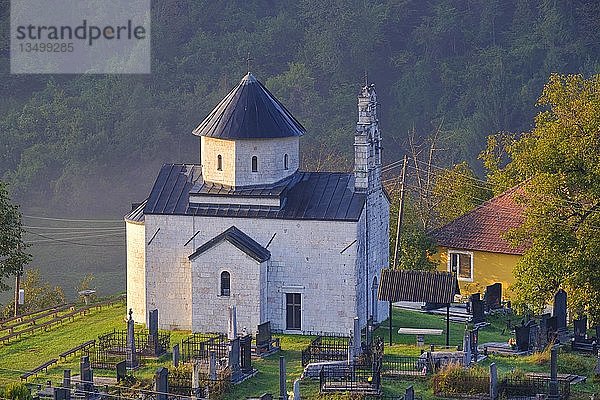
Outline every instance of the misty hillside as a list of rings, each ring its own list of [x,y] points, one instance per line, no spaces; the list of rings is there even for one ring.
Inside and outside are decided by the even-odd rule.
[[[162,162],[198,162],[198,140],[189,133],[246,72],[248,52],[252,71],[290,109],[309,131],[302,143],[305,164],[323,169],[348,169],[356,114],[356,94],[367,70],[369,81],[376,83],[380,100],[386,162],[400,159],[409,131],[423,137],[440,127],[445,139],[442,162],[448,164],[465,159],[478,169],[477,156],[488,134],[503,130],[517,131],[529,128],[536,110],[534,104],[550,72],[591,74],[600,71],[600,5],[591,0],[553,1],[504,0],[274,1],[231,2],[179,0],[153,1],[153,74],[145,76],[108,75],[9,75],[7,35],[1,35],[0,124],[0,177],[10,183],[14,200],[25,209],[58,215],[121,216],[133,201],[143,200]],[[8,2],[0,3],[3,33],[7,33]]]

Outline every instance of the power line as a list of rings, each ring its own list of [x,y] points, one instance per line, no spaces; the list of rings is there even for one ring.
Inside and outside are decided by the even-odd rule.
[[[66,222],[75,222],[98,223],[121,223],[124,221],[122,220],[111,220],[89,219],[70,219],[60,218],[46,217],[26,215],[23,215],[23,217],[35,219]]]
[[[35,242],[35,240],[32,244],[44,242],[46,243],[50,241],[82,246],[92,246],[99,247],[108,246],[112,246],[112,244],[103,244],[95,243],[97,244],[84,243],[74,242],[67,239],[84,239],[89,238],[92,236],[85,237],[63,238],[59,239],[50,237],[39,233],[29,232],[37,236],[39,236],[49,240]],[[115,235],[114,233],[112,234],[106,234],[101,236]],[[99,236],[101,235],[96,235]]]
[[[104,230],[123,230],[127,229],[123,226],[119,227],[85,227],[87,226],[78,227],[72,226],[74,227],[62,227],[40,226],[32,226],[24,225],[21,227],[28,229],[35,229],[58,230],[99,230],[97,231]]]

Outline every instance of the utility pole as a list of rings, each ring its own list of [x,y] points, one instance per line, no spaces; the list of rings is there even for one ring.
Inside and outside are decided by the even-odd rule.
[[[401,176],[400,201],[398,213],[397,227],[396,232],[395,247],[393,263],[393,268],[397,268],[399,245],[401,228],[403,217],[404,202],[405,186],[405,181],[407,161],[407,157],[408,156],[404,155]],[[392,302],[390,299],[389,304],[389,345],[392,346]]]
[[[14,317],[18,317],[19,296],[20,288],[20,282],[21,272],[17,272],[15,280],[15,284],[14,303]]]

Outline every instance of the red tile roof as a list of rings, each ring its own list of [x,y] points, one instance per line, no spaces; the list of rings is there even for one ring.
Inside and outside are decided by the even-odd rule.
[[[528,244],[521,244],[517,247],[512,247],[503,236],[510,229],[519,227],[523,222],[524,218],[523,213],[524,207],[515,201],[515,195],[524,193],[522,187],[518,185],[483,203],[471,211],[459,217],[445,225],[430,232],[430,236],[434,239],[437,245],[457,249],[482,251],[507,254],[522,255],[527,248]]]

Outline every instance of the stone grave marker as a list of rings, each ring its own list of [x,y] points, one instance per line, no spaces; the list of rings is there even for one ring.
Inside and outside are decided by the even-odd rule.
[[[518,350],[522,352],[529,350],[530,342],[529,343],[530,335],[530,325],[526,324],[521,326],[515,326],[515,333],[517,345]]]
[[[485,322],[484,306],[484,302],[480,298],[480,293],[476,293],[470,296],[470,305],[472,316],[472,323],[477,324]]]
[[[478,358],[478,334],[479,328],[476,328],[469,331],[470,336],[471,354],[471,359],[477,362]]]
[[[539,347],[539,335],[540,337],[539,330],[539,326],[534,320],[530,320],[527,324],[530,328],[529,345],[529,349],[538,349]]]
[[[577,340],[581,340],[586,338],[587,330],[587,317],[583,316],[578,319],[573,320],[574,330],[574,338],[577,342]]]
[[[555,339],[557,334],[558,329],[557,326],[557,318],[556,316],[552,316],[547,319],[547,329],[546,334],[547,332],[547,338],[548,342],[549,342]]]
[[[470,343],[471,336],[470,332],[466,329],[463,338],[463,346],[464,358],[463,362],[465,366],[469,366],[471,363],[472,358],[471,349],[471,341]]]
[[[353,323],[354,323],[353,328],[352,340],[353,350],[353,356],[356,357],[360,356],[362,354],[361,337],[361,333],[359,319],[358,317],[355,317]]]
[[[138,362],[138,358],[136,354],[135,344],[134,327],[134,321],[132,315],[134,310],[130,309],[129,312],[129,318],[127,322],[126,348],[126,360],[128,369],[135,369],[139,366]]]
[[[237,338],[237,323],[236,306],[229,306],[228,330],[228,338],[229,340],[233,340]]]
[[[288,399],[287,395],[286,380],[286,361],[284,356],[280,356],[279,369],[279,384],[280,390],[279,399],[282,400],[286,400]]]
[[[241,370],[245,373],[252,371],[251,353],[252,335],[246,335],[239,338],[240,346],[240,362]]]
[[[553,316],[557,318],[556,325],[557,331],[565,330],[567,326],[567,294],[563,289],[559,289],[557,293],[555,294],[554,299],[553,312]]]
[[[543,350],[548,343],[549,338],[548,331],[548,321],[551,315],[546,313],[541,315],[539,320],[538,333],[538,341],[537,339],[538,346],[538,350]]]
[[[157,356],[160,353],[158,335],[159,324],[158,317],[158,309],[154,309],[149,312],[149,322],[148,326],[149,330],[148,340],[150,345],[152,349],[153,355]]]
[[[212,349],[209,354],[209,379],[212,381],[216,381],[217,379],[216,358],[216,352]]]
[[[80,377],[81,383],[80,387],[83,392],[86,399],[90,398],[94,392],[93,377],[93,373],[90,365],[89,356],[82,356],[80,362]]]
[[[231,372],[232,381],[235,382],[239,381],[241,379],[240,358],[240,338],[236,337],[234,340],[230,340],[229,351],[229,365]]]
[[[486,287],[484,299],[486,305],[489,310],[493,310],[501,308],[502,294],[502,283],[495,283]]]
[[[169,372],[167,368],[163,367],[159,367],[156,372],[155,377],[155,391],[158,392],[156,396],[157,400],[168,400],[168,378]]]
[[[176,369],[179,365],[180,359],[180,351],[179,344],[175,344],[172,349],[172,359],[173,365]]]
[[[116,364],[116,371],[117,383],[121,383],[120,382],[125,380],[126,379],[127,369],[127,365],[125,360],[122,361]]]

